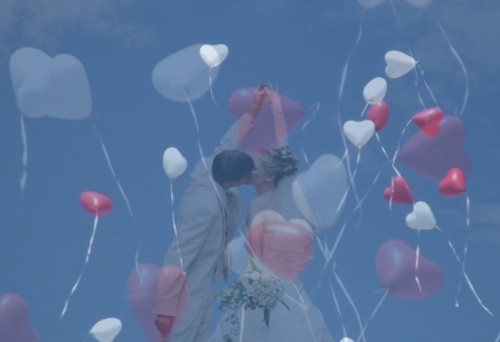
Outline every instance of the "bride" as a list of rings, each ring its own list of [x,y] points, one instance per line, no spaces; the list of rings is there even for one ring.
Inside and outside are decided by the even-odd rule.
[[[274,252],[272,261],[280,260],[277,265],[279,270],[284,270],[286,275],[295,274],[295,276],[288,277],[278,276],[274,265],[259,259],[259,252],[252,251],[248,268],[235,283],[236,284],[252,284],[252,275],[259,274],[259,282],[263,279],[272,286],[263,287],[274,294],[267,296],[273,302],[269,310],[266,306],[267,314],[261,307],[257,307],[251,300],[244,303],[237,302],[237,305],[230,306],[219,322],[214,333],[208,341],[213,342],[220,342],[257,341],[261,342],[272,341],[303,342],[303,341],[334,342],[324,322],[322,314],[310,301],[302,284],[295,272],[302,271],[307,262],[291,263],[288,271],[282,260],[291,260],[277,254],[282,252],[294,254],[293,250],[284,251],[286,244],[281,243]],[[276,148],[254,157],[255,168],[247,184],[254,185],[258,196],[248,204],[246,222],[248,227],[246,237],[250,240],[249,230],[254,229],[256,221],[262,221],[262,217],[271,211],[280,216],[282,220],[303,219],[292,198],[292,192],[293,176],[297,170],[298,160],[289,150],[287,146]],[[224,291],[223,295],[229,293],[225,298],[226,304],[236,296],[242,296],[234,289],[234,285]],[[308,234],[305,242],[312,248],[310,234]],[[307,254],[307,248],[305,248],[299,257]],[[218,297],[222,307],[223,301]]]

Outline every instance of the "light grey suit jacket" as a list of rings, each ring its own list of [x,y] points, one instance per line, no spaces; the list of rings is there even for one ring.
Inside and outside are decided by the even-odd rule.
[[[179,323],[175,328],[173,334],[180,340],[188,342],[193,330],[199,329],[201,322],[207,318],[213,297],[213,283],[223,279],[223,270],[225,266],[224,251],[236,228],[241,210],[241,204],[235,188],[226,191],[214,181],[211,175],[211,167],[213,156],[222,151],[236,149],[243,132],[247,133],[251,128],[251,117],[246,113],[226,134],[215,149],[212,156],[199,161],[190,175],[190,181],[180,203],[177,220],[178,238],[177,244],[173,241],[165,257],[164,264],[181,267],[181,258],[188,281],[189,291],[189,297],[185,312]],[[186,284],[177,280],[166,286],[159,287],[153,311],[158,314],[175,316],[178,310],[180,293]]]

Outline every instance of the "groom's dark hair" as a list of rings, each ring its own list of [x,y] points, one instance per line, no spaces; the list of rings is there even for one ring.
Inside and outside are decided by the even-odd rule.
[[[212,164],[212,176],[217,183],[221,184],[227,182],[238,182],[250,175],[254,167],[253,159],[247,154],[238,150],[227,150],[219,153],[214,157]]]

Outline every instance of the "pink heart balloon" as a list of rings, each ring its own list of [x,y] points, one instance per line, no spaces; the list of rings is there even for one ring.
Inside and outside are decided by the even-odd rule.
[[[466,188],[465,185],[465,176],[460,168],[452,168],[447,174],[443,180],[439,183],[438,188],[439,192],[444,195],[449,196],[456,196],[460,195],[464,193]]]
[[[161,269],[155,265],[151,264],[141,264],[138,268],[131,271],[128,280],[128,298],[131,309],[142,330],[149,339],[154,342],[158,342],[160,338],[158,331],[154,325],[155,315],[153,308],[155,305],[155,300],[163,288],[171,288],[170,283],[175,279],[185,279],[186,275],[182,270],[175,266],[171,265],[164,265]],[[189,289],[186,285],[176,293],[171,295],[175,296],[179,303],[177,312],[174,320],[173,327],[175,327],[184,314],[189,294]]]
[[[84,191],[80,196],[80,202],[84,209],[89,213],[94,216],[100,216],[104,215],[108,213],[112,210],[113,205],[111,200],[106,196],[100,193],[91,191]]]
[[[423,256],[419,255],[418,270],[415,266],[416,256],[416,251],[405,243],[399,240],[388,240],[379,247],[376,257],[376,270],[382,287],[388,289],[390,295],[394,297],[406,299],[417,299],[431,296],[441,289],[443,282],[443,275],[439,266]],[[419,278],[420,289],[416,280],[416,276]]]
[[[443,179],[451,168],[456,167],[460,168],[467,177],[471,170],[471,162],[464,148],[466,133],[465,125],[458,118],[448,115],[441,121],[439,133],[432,138],[420,131],[416,132],[406,143],[400,150],[398,154],[398,159],[409,168],[439,182]]]
[[[394,176],[392,180],[392,186],[386,188],[383,193],[385,199],[389,202],[399,204],[409,204],[413,203],[412,193],[405,179],[401,176]]]
[[[10,293],[0,296],[0,341],[5,342],[40,342],[38,335],[31,331],[29,325],[29,310],[26,301],[19,295]]]
[[[263,222],[253,225],[247,229],[246,236],[249,246],[249,253],[260,260],[262,264],[271,270],[280,278],[289,280],[297,278],[300,273],[304,271],[312,257],[313,252],[311,236],[311,232],[302,225],[291,221],[281,220]]]
[[[153,312],[153,307],[157,292],[158,279],[160,272],[160,268],[151,264],[140,264],[137,270],[135,269],[131,271],[128,280],[128,297],[130,307],[140,327],[150,341],[156,342],[159,341],[159,334],[154,324],[155,315]]]
[[[369,110],[367,114],[367,119],[373,121],[375,125],[375,129],[377,132],[383,128],[384,128],[387,123],[389,119],[389,112],[388,105],[383,101],[378,104],[371,105]]]
[[[444,116],[443,113],[439,107],[432,107],[422,111],[418,113],[413,116],[413,120],[423,133],[431,137],[435,136],[439,133],[440,123]]]
[[[243,141],[240,148],[247,153],[252,154],[261,150],[273,148],[282,141],[277,140],[287,137],[276,136],[275,123],[273,112],[267,100],[264,100],[262,109],[253,122],[253,128]],[[230,97],[228,101],[228,110],[236,121],[252,106],[255,87],[247,87],[236,90]],[[283,118],[285,122],[287,135],[298,126],[302,118],[305,113],[305,109],[297,102],[283,95],[279,95],[283,112]]]

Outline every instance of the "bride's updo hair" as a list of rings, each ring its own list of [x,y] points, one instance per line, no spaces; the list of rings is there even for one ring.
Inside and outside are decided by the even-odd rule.
[[[274,175],[274,182],[276,186],[282,178],[286,176],[293,176],[296,172],[298,168],[299,160],[294,154],[290,152],[288,144],[284,146],[278,147],[268,150],[267,150],[259,156],[263,166],[265,172],[269,175]]]

